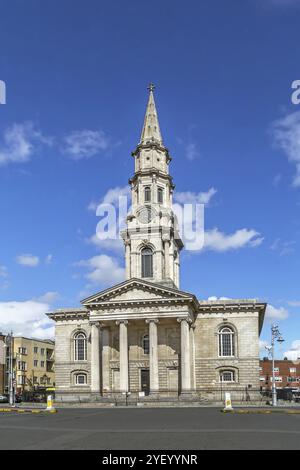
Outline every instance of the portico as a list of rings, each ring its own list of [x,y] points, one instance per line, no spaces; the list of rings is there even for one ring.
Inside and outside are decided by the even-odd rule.
[[[85,300],[83,304],[87,307],[93,305],[90,315],[91,329],[91,356],[93,363],[91,370],[91,387],[94,394],[104,395],[108,393],[141,392],[141,371],[149,371],[149,394],[156,394],[171,387],[165,380],[160,380],[160,377],[168,367],[177,372],[178,381],[176,391],[172,382],[172,393],[190,393],[192,389],[191,372],[194,368],[194,364],[190,354],[190,329],[193,323],[194,313],[196,306],[196,299],[189,294],[161,286],[157,289],[145,281],[131,279],[112,289],[106,294],[101,294]],[[147,306],[143,312],[135,313],[142,291],[144,296],[148,297]],[[110,368],[109,380],[102,379],[107,376],[107,368]],[[109,345],[109,355],[105,350]],[[125,296],[128,300],[122,300]]]

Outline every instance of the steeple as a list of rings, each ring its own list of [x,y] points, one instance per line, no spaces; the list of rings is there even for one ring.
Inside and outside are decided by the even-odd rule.
[[[155,104],[153,90],[154,92],[155,87],[151,82],[148,87],[149,93],[149,97],[145,116],[144,123],[141,135],[140,144],[145,144],[149,142],[156,142],[162,145],[162,139],[156,108]]]
[[[120,232],[125,244],[126,270],[126,278],[144,278],[153,282],[163,283],[172,287],[179,287],[179,276],[180,266],[179,255],[183,245],[182,241],[178,232],[177,221],[172,208],[172,197],[174,186],[172,178],[169,174],[169,164],[171,160],[168,149],[163,145],[153,93],[154,85],[150,84],[148,88],[149,96],[143,128],[140,141],[132,155],[134,159],[134,174],[129,181],[131,187],[132,199],[131,213],[127,217],[126,228]]]

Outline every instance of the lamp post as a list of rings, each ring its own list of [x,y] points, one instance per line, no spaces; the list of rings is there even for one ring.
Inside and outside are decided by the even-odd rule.
[[[9,371],[8,378],[9,401],[9,403],[12,407],[14,405],[14,401],[13,380],[13,334],[11,331],[6,337],[5,343],[6,347],[9,352],[8,357],[8,367]]]
[[[275,362],[275,356],[274,352],[275,340],[280,343],[284,341],[279,330],[278,326],[274,324],[272,324],[271,329],[271,346],[266,346],[266,348],[272,360],[272,406],[277,406],[277,394],[275,380],[275,366],[274,368]]]

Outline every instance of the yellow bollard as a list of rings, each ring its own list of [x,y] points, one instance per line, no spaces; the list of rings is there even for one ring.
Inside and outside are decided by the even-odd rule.
[[[231,396],[229,392],[226,392],[225,395],[225,406],[223,411],[232,411],[233,409],[231,401]]]
[[[53,399],[52,395],[48,395],[47,398],[47,406],[46,411],[54,411],[55,409],[53,405]]]

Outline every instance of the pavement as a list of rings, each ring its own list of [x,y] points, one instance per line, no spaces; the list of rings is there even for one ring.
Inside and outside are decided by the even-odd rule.
[[[220,408],[167,408],[153,409],[129,408],[107,409],[94,408],[76,409],[69,408],[59,409],[57,414],[37,413],[0,413],[0,449],[14,450],[36,449],[47,450],[45,449],[130,450],[142,449],[149,450],[172,450],[237,449],[300,449],[300,414],[283,412],[269,413],[252,412],[248,413],[222,413]]]

